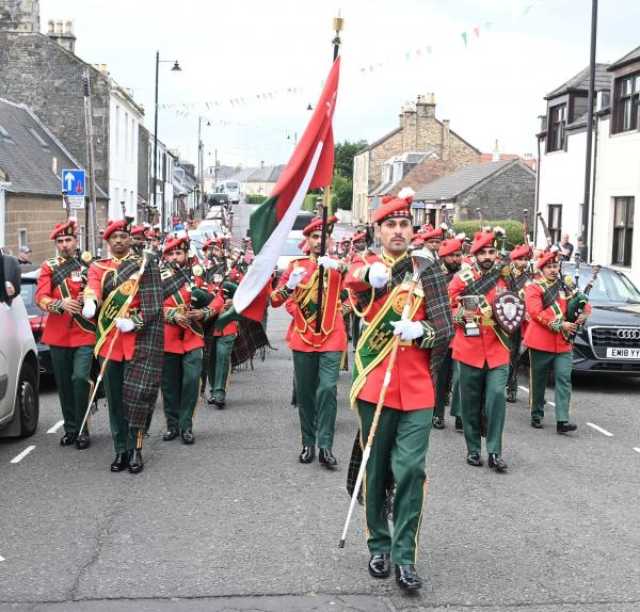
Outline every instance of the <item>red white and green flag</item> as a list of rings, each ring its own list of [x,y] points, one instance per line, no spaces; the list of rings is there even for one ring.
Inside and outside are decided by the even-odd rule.
[[[269,295],[270,280],[282,248],[300,210],[305,196],[309,190],[328,186],[332,182],[334,159],[334,146],[332,122],[336,101],[339,78],[340,60],[338,56],[332,67],[312,116],[301,139],[268,199],[253,212],[250,219],[250,232],[255,258],[236,291],[233,300],[234,311],[242,316],[258,321],[262,319]]]

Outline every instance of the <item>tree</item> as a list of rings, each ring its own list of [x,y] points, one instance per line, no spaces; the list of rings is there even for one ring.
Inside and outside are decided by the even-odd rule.
[[[351,178],[344,177],[336,173],[334,177],[332,189],[332,209],[336,211],[336,208],[344,210],[351,210],[352,206],[353,188]]]
[[[335,173],[347,179],[351,180],[353,175],[353,170],[354,156],[367,146],[366,141],[362,140],[355,142],[346,141],[335,144]]]

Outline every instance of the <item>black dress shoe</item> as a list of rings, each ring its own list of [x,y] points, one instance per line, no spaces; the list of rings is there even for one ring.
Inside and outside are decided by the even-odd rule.
[[[163,434],[162,439],[165,441],[169,441],[173,440],[179,436],[179,433],[177,429],[170,428]]]
[[[488,456],[488,466],[493,469],[500,473],[506,472],[508,468],[506,463],[501,456],[495,453],[490,453]]]
[[[212,405],[216,402],[215,401],[212,395],[209,395],[207,398],[207,404]]]
[[[573,423],[567,422],[557,422],[557,433],[562,434],[575,431],[577,430],[577,425]]]
[[[75,432],[70,432],[72,433],[65,433],[60,440],[60,445],[65,446],[69,446],[74,445],[78,436],[79,435]]]
[[[335,469],[338,465],[338,461],[333,455],[331,449],[321,448],[319,450],[319,463],[329,469]]]
[[[144,465],[142,456],[141,449],[133,449],[129,460],[129,464],[128,468],[130,473],[137,474],[144,470]]]
[[[440,430],[445,428],[444,420],[438,416],[434,416],[432,419],[433,428],[438,429]]]
[[[113,472],[119,472],[124,470],[128,467],[129,463],[129,452],[123,453],[117,453],[114,460],[111,464],[110,469]]]
[[[463,422],[461,417],[456,415],[455,420],[455,430],[458,432],[462,433],[463,431]]]
[[[414,565],[396,565],[395,568],[396,582],[404,591],[414,591],[419,590],[422,586],[422,581],[417,573]]]
[[[84,433],[78,435],[75,441],[75,445],[77,449],[82,450],[89,448],[90,444],[90,438],[88,433],[84,432]]]
[[[368,570],[371,576],[375,578],[386,578],[390,576],[390,553],[377,553],[371,555],[368,565]]]
[[[542,429],[543,427],[542,420],[538,418],[532,418],[531,421],[531,426],[534,428],[538,429]]]
[[[191,430],[185,430],[181,432],[181,438],[183,443],[189,445],[193,444],[195,442],[195,438]]]
[[[517,389],[508,389],[506,397],[506,401],[510,403],[516,403],[517,401]]]
[[[483,462],[481,458],[479,453],[469,453],[466,460],[468,464],[473,466],[478,467],[483,465]]]
[[[314,460],[315,456],[315,447],[311,446],[303,446],[302,450],[299,456],[299,462],[306,464],[310,463]]]

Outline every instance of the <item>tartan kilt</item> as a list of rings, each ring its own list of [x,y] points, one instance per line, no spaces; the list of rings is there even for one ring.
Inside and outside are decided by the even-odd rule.
[[[252,359],[258,350],[270,346],[268,338],[262,324],[258,322],[244,318],[240,318],[238,328],[238,334],[234,343],[231,358],[232,367],[236,367]]]

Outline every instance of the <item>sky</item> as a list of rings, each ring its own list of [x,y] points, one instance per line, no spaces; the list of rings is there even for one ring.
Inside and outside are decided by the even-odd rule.
[[[153,127],[155,54],[159,50],[161,58],[159,85],[159,138],[187,161],[196,162],[198,141],[198,118],[202,116],[205,165],[212,164],[216,153],[221,164],[246,165],[286,163],[310,116],[307,106],[315,103],[332,61],[332,19],[339,11],[344,20],[341,50],[341,78],[334,124],[335,141],[374,141],[398,126],[398,115],[403,105],[426,93],[435,92],[437,118],[450,120],[452,129],[482,151],[493,151],[497,139],[501,153],[535,154],[538,116],[546,111],[544,95],[588,65],[591,10],[591,0],[265,0],[182,0],[178,3],[153,0],[40,0],[43,31],[49,19],[73,19],[77,38],[76,53],[87,62],[106,64],[113,79],[133,91],[135,100],[144,106],[146,127]],[[613,62],[640,44],[640,2],[636,0],[611,0],[599,3],[597,62]],[[172,61],[178,59],[183,71],[171,72]]]

